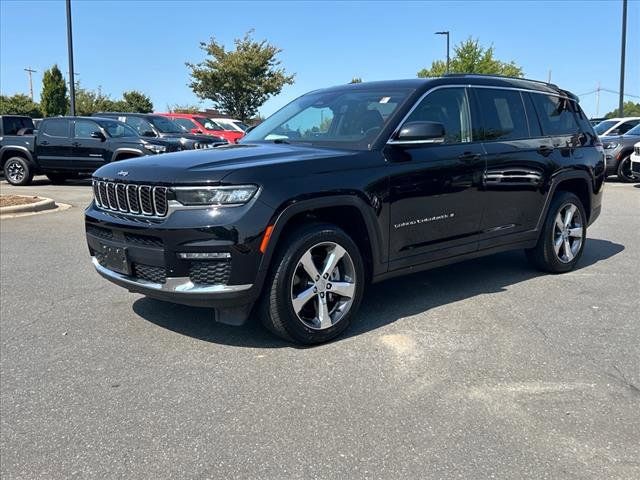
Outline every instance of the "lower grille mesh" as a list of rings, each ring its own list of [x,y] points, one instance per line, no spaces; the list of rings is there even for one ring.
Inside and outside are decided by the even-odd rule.
[[[163,267],[153,266],[137,263],[133,263],[133,273],[135,277],[156,283],[160,283],[164,284],[166,281],[166,269]]]
[[[191,263],[189,271],[189,276],[192,282],[196,284],[218,284],[227,285],[231,271],[231,266],[229,261],[195,261]]]

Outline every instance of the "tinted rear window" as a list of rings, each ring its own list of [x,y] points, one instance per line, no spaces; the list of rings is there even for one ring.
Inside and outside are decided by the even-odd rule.
[[[532,99],[536,107],[544,135],[574,135],[580,131],[576,118],[572,109],[571,101],[566,98],[559,97],[541,94],[533,94]]]
[[[40,130],[46,135],[50,136],[63,137],[69,137],[69,129],[70,121],[67,119],[58,118],[56,119],[48,119],[42,122]]]
[[[17,135],[18,131],[24,128],[30,129],[34,129],[34,125],[31,118],[17,117],[2,117],[2,123],[3,131],[4,135]]]
[[[479,104],[483,127],[480,133],[481,139],[486,141],[495,140],[511,140],[529,138],[529,129],[524,105],[519,91],[496,89],[487,89],[479,88],[475,89]]]

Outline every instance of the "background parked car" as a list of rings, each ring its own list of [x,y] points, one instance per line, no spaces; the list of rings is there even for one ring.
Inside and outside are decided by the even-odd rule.
[[[98,168],[110,162],[166,152],[177,151],[181,149],[175,142],[168,142],[161,139],[149,139],[141,137],[128,125],[113,119],[93,117],[55,117],[43,119],[35,135],[4,134],[5,124],[8,132],[15,132],[18,125],[30,123],[25,120],[3,117],[0,147],[0,157],[7,182],[16,185],[26,185],[30,183],[34,175],[43,173],[54,183],[60,183],[70,178],[91,174]]]
[[[631,163],[631,171],[634,176],[636,181],[640,181],[640,141],[634,145],[634,151],[630,157]]]
[[[241,121],[236,119],[220,118],[212,118],[212,120],[222,126],[222,127],[232,129],[246,133],[249,128],[249,126]]]
[[[623,135],[640,123],[640,117],[626,117],[622,118],[613,118],[604,120],[594,127],[595,132],[600,136],[606,136]]]
[[[632,182],[636,181],[631,169],[631,155],[634,150],[634,146],[640,139],[640,123],[623,135],[613,136],[600,136],[605,152],[607,175],[616,175],[620,181],[627,182]]]
[[[234,128],[222,126],[217,122],[201,115],[184,113],[159,113],[161,115],[170,119],[184,128],[190,133],[212,135],[226,139],[230,143],[235,143],[244,136],[244,132],[239,131]]]
[[[180,126],[170,119],[160,115],[153,114],[105,112],[93,114],[96,116],[107,118],[114,118],[125,123],[134,129],[140,136],[148,138],[159,138],[171,142],[185,150],[213,148],[221,145],[225,145],[229,143],[226,139],[217,136],[192,134],[187,132]]]

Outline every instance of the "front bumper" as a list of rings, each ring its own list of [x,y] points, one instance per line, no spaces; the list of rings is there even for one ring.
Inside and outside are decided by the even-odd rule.
[[[85,212],[86,239],[93,265],[102,277],[130,291],[166,301],[193,306],[215,308],[220,322],[240,324],[259,295],[264,275],[260,268],[263,257],[259,250],[262,234],[272,213],[271,208],[257,200],[241,207],[213,209],[190,209],[175,211],[165,218],[145,218],[102,209],[92,203]],[[123,252],[125,268],[113,267],[106,252],[115,249]],[[216,258],[183,258],[183,254],[201,254],[214,253]]]
[[[635,178],[640,179],[640,153],[633,153],[630,158],[631,158],[631,171]]]

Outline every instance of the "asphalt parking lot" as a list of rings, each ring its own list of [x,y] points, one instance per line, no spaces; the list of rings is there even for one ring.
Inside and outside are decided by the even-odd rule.
[[[377,284],[369,288],[356,324],[339,341],[313,348],[296,348],[271,336],[253,321],[242,328],[214,324],[208,310],[172,305],[131,294],[101,279],[92,269],[84,241],[82,209],[90,200],[90,188],[84,182],[55,187],[40,179],[32,187],[14,188],[2,181],[2,193],[40,194],[73,205],[65,211],[1,220],[0,405],[1,476],[6,479],[55,478],[421,478],[640,479],[640,185],[607,184],[603,214],[590,231],[585,253],[577,271],[559,276],[542,275],[529,268],[521,251],[501,254]]]

